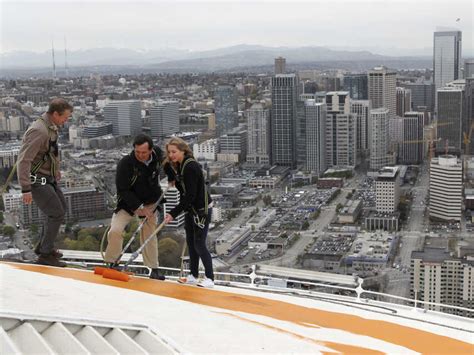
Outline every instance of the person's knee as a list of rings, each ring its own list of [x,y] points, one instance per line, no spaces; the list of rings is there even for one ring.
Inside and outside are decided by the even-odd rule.
[[[62,208],[58,208],[54,210],[48,217],[53,220],[63,222],[65,217],[65,210]]]

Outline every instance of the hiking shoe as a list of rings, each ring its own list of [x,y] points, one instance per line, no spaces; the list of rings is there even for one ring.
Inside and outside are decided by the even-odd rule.
[[[214,281],[212,279],[206,278],[204,278],[200,280],[200,281],[197,285],[200,287],[209,288],[213,288],[214,286]]]
[[[40,254],[36,262],[37,264],[50,266],[61,267],[66,267],[67,265],[66,263],[59,260],[52,254]]]
[[[160,274],[159,269],[152,269],[149,276],[150,279],[154,279],[163,281],[165,280],[165,276]]]
[[[57,249],[53,249],[53,252],[52,250],[51,254],[58,259],[59,259],[63,257],[63,253],[62,253]],[[35,248],[34,251],[35,254],[39,256],[41,254],[40,249],[40,244],[38,243]]]
[[[178,283],[188,284],[189,285],[193,285],[197,284],[197,279],[191,274],[186,277],[182,277],[178,279]]]

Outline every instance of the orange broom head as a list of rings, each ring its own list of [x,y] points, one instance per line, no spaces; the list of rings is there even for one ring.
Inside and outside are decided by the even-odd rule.
[[[104,270],[108,270],[108,268],[99,266],[98,267],[94,267],[94,274],[102,275],[104,271]]]
[[[114,280],[127,282],[130,278],[129,274],[112,269],[105,269],[102,274],[103,278],[111,279]]]

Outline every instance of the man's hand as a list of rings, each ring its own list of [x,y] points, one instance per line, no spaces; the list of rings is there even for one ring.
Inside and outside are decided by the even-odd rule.
[[[30,192],[24,192],[22,195],[22,199],[25,204],[31,204],[33,199],[32,197],[32,193]]]
[[[173,180],[174,181],[169,181],[168,183],[168,187],[175,187],[175,181]]]
[[[165,224],[167,224],[174,220],[173,216],[168,213],[167,213],[164,219]]]
[[[145,217],[149,218],[153,217],[154,213],[153,209],[150,205],[149,207],[141,207],[134,211],[135,214],[140,217]]]

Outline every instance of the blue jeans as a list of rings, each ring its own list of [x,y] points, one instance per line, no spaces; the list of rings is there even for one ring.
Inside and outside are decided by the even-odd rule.
[[[212,208],[209,208],[205,226],[201,230],[195,223],[193,219],[193,214],[190,212],[186,213],[185,218],[185,224],[186,240],[189,252],[190,264],[190,268],[191,274],[198,279],[199,273],[199,259],[201,259],[205,269],[205,276],[214,281],[214,276],[211,255],[207,248],[206,243],[209,225],[212,213]]]

